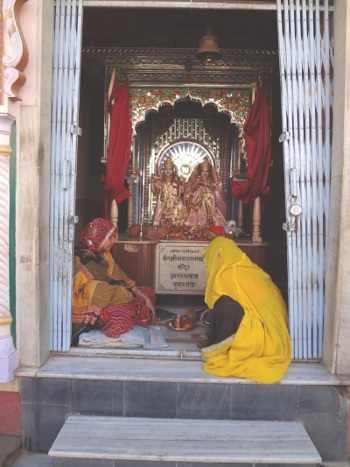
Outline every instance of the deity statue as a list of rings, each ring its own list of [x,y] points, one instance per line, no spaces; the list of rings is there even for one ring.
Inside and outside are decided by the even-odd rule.
[[[187,213],[184,225],[189,226],[198,226],[203,227],[220,226],[224,227],[226,224],[226,205],[221,176],[215,169],[209,161],[208,157],[205,157],[203,161],[194,168],[185,187],[184,196],[184,202]]]
[[[178,227],[183,225],[185,214],[185,208],[182,199],[185,183],[184,178],[178,175],[177,168],[169,155],[163,165],[160,175],[152,175],[150,179],[151,189],[156,196],[156,204],[153,216],[153,226],[155,227],[172,225]]]

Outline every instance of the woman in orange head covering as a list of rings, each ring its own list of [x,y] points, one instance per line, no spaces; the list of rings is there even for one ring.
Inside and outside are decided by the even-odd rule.
[[[204,258],[207,268],[207,283],[205,297],[205,301],[209,308],[213,310],[212,319],[209,330],[209,346],[202,349],[205,371],[220,376],[232,376],[249,379],[263,383],[270,383],[278,381],[282,378],[291,361],[291,344],[287,324],[287,315],[285,303],[279,290],[268,274],[250,260],[244,252],[237,247],[233,240],[222,237],[218,237],[208,244],[204,253]],[[226,314],[232,314],[227,325]]]
[[[74,338],[89,325],[97,325],[107,337],[118,337],[129,330],[135,325],[146,327],[155,321],[155,293],[151,287],[144,287],[138,288],[134,280],[128,277],[125,273],[115,262],[110,251],[116,240],[117,228],[109,221],[102,218],[97,218],[87,224],[80,236],[79,243],[75,250],[73,289],[73,304],[72,317]]]

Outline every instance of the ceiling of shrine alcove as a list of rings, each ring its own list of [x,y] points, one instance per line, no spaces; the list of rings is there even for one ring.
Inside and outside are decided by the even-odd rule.
[[[144,85],[146,81],[154,83],[158,80],[158,84],[166,79],[174,84],[194,81],[193,75],[184,75],[183,70],[197,72],[197,82],[213,83],[212,78],[215,73],[219,83],[255,82],[259,70],[271,68],[271,62],[277,60],[277,15],[275,10],[208,10],[168,9],[86,8],[84,12],[83,31],[83,67],[101,90],[104,86],[105,70],[106,65],[118,68],[121,73],[128,76],[131,84]],[[223,62],[215,64],[211,78],[206,67],[194,59],[201,37],[206,35],[209,23],[223,53]],[[243,53],[237,61],[231,52],[251,50],[251,55]],[[239,68],[237,78],[227,75],[227,71],[237,68],[237,63]]]
[[[277,32],[276,11],[252,10],[207,10],[163,9],[136,9],[86,8],[84,12],[83,39],[83,46],[171,47],[198,47],[200,39],[206,33],[207,25],[211,24],[213,33],[218,39],[220,48],[238,48],[277,49]]]

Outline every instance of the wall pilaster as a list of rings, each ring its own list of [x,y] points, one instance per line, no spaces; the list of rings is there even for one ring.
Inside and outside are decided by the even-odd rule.
[[[9,225],[10,213],[10,159],[12,152],[10,141],[11,128],[14,118],[7,114],[0,114],[0,220],[1,218],[0,227],[0,383],[11,382],[14,378],[14,372],[19,363],[19,357],[18,352],[14,346],[10,328],[12,321],[10,309],[10,274],[9,255],[10,257],[9,245],[10,223]]]

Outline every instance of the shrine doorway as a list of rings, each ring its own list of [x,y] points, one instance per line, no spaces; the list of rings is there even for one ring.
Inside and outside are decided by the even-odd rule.
[[[74,222],[78,220],[75,216],[78,210],[82,225],[86,220],[99,214],[102,189],[99,175],[100,160],[106,153],[105,129],[103,124],[104,114],[106,108],[104,91],[106,84],[105,64],[111,67],[110,58],[110,53],[115,53],[120,65],[123,61],[122,57],[123,51],[119,44],[123,42],[119,36],[117,49],[110,45],[106,26],[107,16],[113,21],[112,9],[106,7],[102,21],[102,29],[97,27],[91,27],[92,23],[96,24],[98,9],[92,8],[86,8],[84,12],[84,33],[82,29],[82,22],[77,21],[76,34],[73,35],[77,46],[73,62],[80,66],[80,49],[83,55],[95,50],[91,45],[94,38],[92,32],[99,34],[99,40],[105,41],[105,47],[96,47],[100,50],[98,57],[92,53],[90,54],[91,62],[85,61],[82,72],[80,99],[80,122],[78,126],[76,118],[69,125],[68,131],[71,135],[73,155],[72,160],[65,161],[62,168],[58,162],[58,173],[53,175],[52,186],[58,188],[53,191],[51,228],[53,233],[51,245],[51,249],[54,253],[54,265],[62,265],[66,268],[71,264],[72,254],[71,246],[74,238],[74,232],[79,232],[80,225],[74,228]],[[221,28],[222,33],[232,31],[239,32],[234,38],[235,46],[250,41],[250,53],[255,54],[253,45],[259,43],[258,25],[263,25],[264,44],[268,49],[276,52],[279,48],[282,53],[282,58],[286,56],[289,60],[281,61],[281,67],[277,66],[272,75],[273,81],[271,98],[274,103],[273,107],[275,124],[273,130],[273,136],[272,140],[276,150],[276,158],[272,172],[276,173],[275,185],[278,190],[277,196],[274,197],[276,204],[271,210],[266,223],[267,232],[273,235],[278,231],[281,243],[269,242],[274,249],[271,256],[276,258],[276,253],[280,254],[283,261],[276,261],[282,269],[293,264],[294,258],[299,256],[301,249],[297,249],[303,244],[298,242],[298,235],[297,230],[288,228],[293,224],[289,221],[291,214],[295,220],[299,214],[293,214],[290,210],[290,202],[295,200],[294,190],[285,195],[284,186],[297,188],[303,190],[304,182],[300,177],[298,171],[290,170],[296,167],[288,165],[292,151],[287,152],[288,141],[295,141],[290,139],[290,132],[286,130],[289,124],[288,119],[292,114],[292,109],[286,109],[287,103],[292,101],[290,91],[296,87],[298,83],[289,79],[288,63],[296,63],[288,58],[291,51],[301,51],[300,41],[295,44],[288,40],[288,32],[293,24],[291,19],[295,12],[283,13],[281,6],[278,1],[280,27],[279,38],[277,34],[277,19],[275,2],[266,2],[260,5],[261,10],[238,12],[236,7],[231,10],[228,5],[225,10],[209,11],[198,9],[195,16],[203,25],[203,18],[214,19],[216,14],[221,15],[221,22],[227,26]],[[295,289],[304,286],[297,281],[297,270],[289,270],[288,297],[293,296],[293,300],[300,309],[302,314],[293,317],[295,329],[302,329],[301,334],[295,334],[295,341],[303,340],[308,348],[313,339],[311,331],[314,327],[317,335],[317,348],[312,350],[311,354],[301,352],[297,357],[314,358],[320,358],[320,341],[322,344],[322,329],[323,311],[322,294],[324,280],[321,273],[315,290],[308,268],[308,261],[305,268],[306,292],[302,291],[296,295],[290,295]],[[54,266],[52,273],[52,281],[54,285],[52,295],[54,297],[52,314],[53,320],[52,348],[56,350],[65,350],[69,349],[70,325],[70,300],[71,278]],[[188,54],[194,55],[196,49],[187,49],[181,64],[181,85],[187,84],[189,75],[192,75],[194,86],[199,83],[195,80],[199,80],[206,74],[208,87],[212,87],[212,77],[220,75],[221,80],[225,73],[207,68],[197,69],[188,59]],[[167,23],[158,18],[158,28],[152,30],[152,17],[157,19],[157,15],[161,11],[152,8],[150,1],[146,9],[138,12],[140,16],[138,25],[145,23],[146,13],[150,23],[147,29],[148,33],[157,31],[162,36],[163,44],[167,42],[167,51],[173,53],[177,45]],[[114,11],[125,23],[124,34],[125,46],[135,45],[137,27],[133,29],[125,19],[129,14],[134,20],[137,10],[135,8],[128,11],[123,7]],[[77,126],[88,128],[86,137],[81,138],[79,144],[79,153],[86,153],[78,162],[77,172],[74,163],[76,147],[76,136],[79,131]],[[71,96],[67,96],[64,106],[64,112],[74,103],[74,108],[78,110],[76,90],[80,87],[76,79],[71,86]],[[138,52],[132,51],[132,53],[138,53],[141,59],[134,70],[135,82],[144,83],[144,66],[142,62],[143,58],[138,47]],[[286,171],[282,168],[283,164],[282,148],[277,137],[284,133],[282,139],[287,157]],[[84,179],[85,189],[88,185],[89,196],[87,198],[81,197],[81,186],[78,178],[82,176],[80,180]],[[313,323],[305,319],[306,314],[303,310],[304,304],[311,309],[310,314],[311,318],[317,315],[317,320]],[[183,21],[183,10],[175,10],[171,12],[174,25],[182,23],[175,21],[177,14]],[[286,223],[289,253],[288,261],[285,235],[281,227],[283,223]],[[193,22],[188,28],[191,34],[195,33],[197,38],[201,35]],[[267,70],[261,67],[264,73],[255,73],[254,78],[249,81],[257,83]],[[330,70],[324,66],[318,73],[317,80],[322,82],[322,76]],[[152,70],[146,71],[155,77],[159,70],[157,62]],[[317,227],[315,232],[319,231],[319,227],[322,223],[326,225],[326,218],[322,220],[322,216],[316,221]],[[141,39],[139,35],[138,39],[145,48],[149,47],[145,36]],[[94,7],[93,3],[79,1],[82,15],[83,5]],[[316,296],[316,303],[304,301],[304,297]],[[287,77],[286,81],[282,79],[283,89],[279,89],[280,73]],[[316,35],[323,35],[324,30],[320,29],[317,21]],[[67,200],[62,202],[60,190],[68,196]],[[316,59],[321,57],[323,52],[318,49],[315,53]],[[305,95],[306,89],[299,86],[300,95]],[[241,80],[243,67],[236,69]],[[103,91],[96,83],[102,79],[103,85]],[[300,130],[294,120],[294,129],[296,133]],[[168,76],[170,80],[175,78],[168,69]],[[61,87],[58,91],[58,99],[62,99]],[[184,38],[175,27],[176,36]],[[122,66],[122,75],[126,70],[129,76],[128,68]],[[88,173],[94,173],[93,180],[89,180]],[[63,294],[67,299],[65,303],[61,303]],[[65,252],[62,257],[58,258],[60,250]],[[327,242],[322,240],[322,252]],[[281,106],[283,110],[283,126],[281,118]],[[62,277],[64,282],[64,293],[62,294]],[[60,206],[64,207],[62,213],[57,210]],[[86,14],[90,10],[90,23]],[[75,23],[69,18],[70,25]],[[326,48],[330,46],[326,39]],[[314,241],[314,245],[318,245],[319,241]],[[57,184],[58,176],[62,179]],[[68,68],[73,64],[67,62]],[[328,81],[328,92],[331,87]],[[304,29],[307,33],[309,25]],[[165,9],[168,15],[170,9]],[[321,100],[322,92],[318,94]],[[317,120],[322,123],[322,117]],[[62,147],[57,147],[62,153]],[[311,213],[309,205],[307,212]],[[178,62],[175,66],[180,69]],[[63,256],[67,253],[68,259]],[[276,28],[271,28],[272,23]],[[166,38],[171,38],[169,43]],[[329,116],[329,111],[324,114]],[[69,210],[65,209],[69,204]],[[190,15],[193,21],[194,16]],[[114,2],[116,6],[119,2]],[[278,53],[274,58],[278,58]],[[70,97],[74,95],[74,100]],[[320,107],[319,112],[323,112]],[[322,134],[322,124],[320,128]],[[325,198],[327,202],[327,192]],[[288,222],[284,222],[287,217]]]

